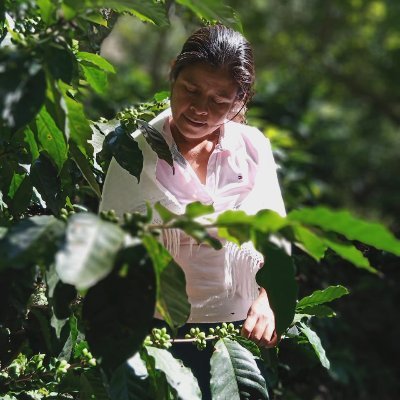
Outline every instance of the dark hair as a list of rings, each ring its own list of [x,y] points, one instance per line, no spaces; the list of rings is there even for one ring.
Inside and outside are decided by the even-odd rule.
[[[204,62],[217,68],[225,68],[230,72],[233,80],[239,85],[238,98],[245,105],[251,97],[255,77],[253,53],[250,43],[238,32],[221,24],[217,24],[200,28],[196,31],[186,40],[180,53],[173,64],[170,75],[171,80],[175,80],[183,68],[194,63]]]

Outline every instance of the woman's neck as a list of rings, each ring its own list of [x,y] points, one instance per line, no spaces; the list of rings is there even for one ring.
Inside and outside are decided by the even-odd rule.
[[[219,128],[211,134],[199,139],[195,138],[188,138],[181,134],[175,128],[175,132],[171,130],[172,135],[177,146],[180,152],[189,163],[203,185],[206,181],[208,161],[210,156],[218,142],[219,138]]]

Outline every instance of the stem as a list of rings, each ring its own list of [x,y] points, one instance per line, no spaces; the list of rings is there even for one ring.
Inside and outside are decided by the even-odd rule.
[[[172,343],[191,343],[196,341],[198,339],[194,338],[188,338],[186,339],[172,339]],[[220,336],[214,335],[210,336],[208,336],[204,339],[207,341],[208,340],[212,340],[217,338]]]

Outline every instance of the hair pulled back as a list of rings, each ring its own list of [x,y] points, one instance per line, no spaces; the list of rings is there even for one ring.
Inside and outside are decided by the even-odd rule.
[[[237,31],[220,24],[203,27],[197,30],[186,40],[180,53],[176,59],[172,67],[170,76],[172,81],[176,79],[181,71],[187,66],[197,63],[206,63],[214,67],[228,70],[232,77],[239,87],[237,98],[243,102],[243,106],[247,103],[252,94],[252,87],[254,83],[255,77],[253,53],[251,46],[247,40]]]

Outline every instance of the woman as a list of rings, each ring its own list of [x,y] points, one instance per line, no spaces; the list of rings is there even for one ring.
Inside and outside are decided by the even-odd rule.
[[[196,201],[206,204],[213,204],[216,214],[228,210],[243,210],[251,215],[262,209],[272,209],[284,216],[285,211],[277,178],[276,169],[269,142],[260,131],[244,124],[244,111],[251,96],[254,79],[254,62],[251,46],[241,34],[220,24],[199,29],[188,38],[172,67],[171,74],[171,108],[150,122],[163,136],[170,148],[174,158],[174,169],[165,161],[158,158],[138,131],[135,135],[144,156],[144,166],[139,183],[113,160],[110,166],[104,187],[101,209],[105,210],[113,208],[119,213],[144,210],[146,201],[153,203],[159,201],[174,212],[182,212],[187,204]],[[242,335],[262,346],[271,347],[276,345],[275,320],[265,290],[257,287],[254,276],[262,264],[262,256],[248,243],[239,248],[231,242],[223,241],[223,250],[215,250],[203,244],[197,246],[191,238],[178,231],[170,231],[164,237],[164,243],[185,273],[189,300],[191,304],[191,314],[188,322],[197,326],[201,323],[243,322]]]

